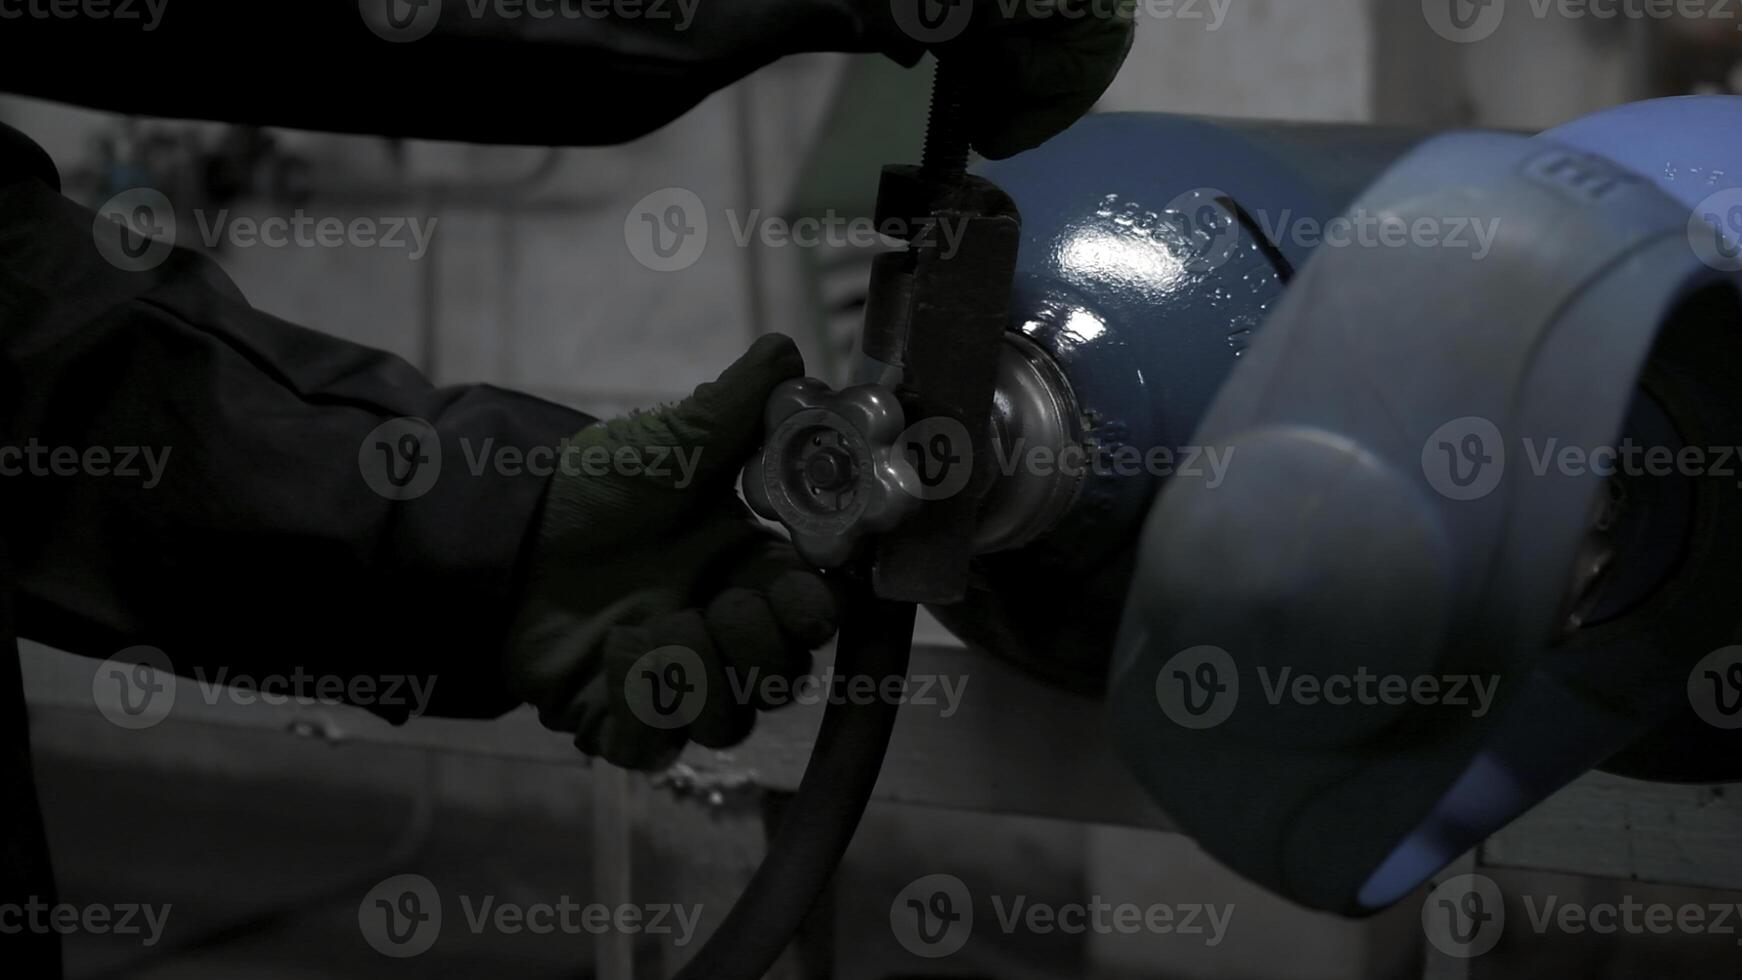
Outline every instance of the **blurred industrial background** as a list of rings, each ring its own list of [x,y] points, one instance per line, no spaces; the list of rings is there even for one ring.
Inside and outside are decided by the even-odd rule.
[[[253,246],[222,237],[212,253],[256,306],[294,322],[398,353],[440,382],[493,382],[603,414],[678,398],[736,356],[754,334],[776,330],[798,338],[814,371],[840,378],[851,350],[872,246],[734,242],[735,225],[766,215],[868,214],[879,165],[916,157],[928,75],[870,57],[814,56],[784,60],[717,94],[664,130],[625,146],[569,149],[481,147],[127,118],[21,99],[0,99],[0,116],[51,151],[70,195],[92,206],[139,182],[161,189],[177,206],[182,243],[201,247],[201,221],[280,215],[404,220],[430,229],[426,248]],[[591,767],[522,713],[496,724],[414,724],[399,732],[350,710],[182,710],[142,734],[114,727],[91,705],[93,663],[27,647],[37,771],[65,900],[173,902],[176,926],[152,949],[114,937],[71,937],[68,976],[141,978],[668,975],[684,950],[614,937],[444,934],[437,955],[384,959],[357,934],[357,903],[377,880],[414,870],[453,888],[530,903],[631,895],[638,901],[702,902],[715,922],[756,862],[774,799],[754,792],[755,771],[730,780],[730,759],[694,778],[651,782]],[[1037,782],[1024,792],[1059,798],[1046,819],[924,801],[876,805],[826,906],[783,968],[790,977],[1112,977],[1294,980],[1421,976],[1424,944],[1415,903],[1362,923],[1304,913],[1239,882],[1175,835],[1096,824],[1090,789]],[[1742,92],[1742,37],[1731,23],[1514,17],[1486,44],[1458,45],[1433,33],[1416,3],[1385,0],[1205,0],[1197,16],[1140,16],[1137,48],[1100,110],[1539,129],[1624,100],[1691,92]],[[1239,940],[1210,945],[1199,935],[1003,935],[989,906],[981,939],[945,962],[914,958],[891,936],[888,901],[910,879],[947,871],[987,892],[1054,902],[1234,903]],[[1476,976],[1691,976],[1712,962],[1742,963],[1732,940],[1518,936],[1479,964]],[[624,238],[638,202],[668,187],[693,191],[714,223],[707,248],[681,278],[647,267]],[[997,734],[926,747],[961,772],[1009,773],[1007,760],[975,759]],[[1596,894],[1617,886],[1566,880],[1542,885],[1563,895]],[[1068,744],[1090,733],[1053,729],[1045,737]],[[923,639],[947,647],[948,634],[930,624]]]

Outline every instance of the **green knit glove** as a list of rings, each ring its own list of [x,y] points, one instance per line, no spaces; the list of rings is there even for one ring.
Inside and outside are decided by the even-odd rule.
[[[758,524],[736,495],[737,474],[763,438],[763,406],[774,387],[804,374],[803,360],[789,338],[766,335],[719,377],[679,404],[594,425],[575,436],[551,482],[528,566],[527,581],[510,635],[505,667],[510,690],[537,708],[544,726],[573,735],[578,749],[625,768],[652,769],[670,764],[689,739],[710,747],[728,747],[748,737],[758,708],[777,706],[761,695],[791,690],[780,685],[810,670],[811,651],[835,633],[835,608],[826,583],[804,567],[787,543]]]
[[[1132,47],[1135,34],[1135,0],[914,0],[864,0],[868,5],[888,5],[886,54],[909,65],[926,49],[956,64],[969,86],[968,134],[977,153],[999,160],[1043,143],[1089,112],[1114,80]]]
[[[974,111],[971,134],[976,151],[989,158],[1000,159],[1042,144],[1090,111],[1114,80],[1132,47],[1136,30],[1133,0],[1059,0],[1059,9],[1081,9],[1077,17],[1061,14],[1007,18],[998,0],[980,0],[975,11],[975,23],[964,40],[969,49]],[[1018,9],[1046,10],[1046,5],[1019,4]]]

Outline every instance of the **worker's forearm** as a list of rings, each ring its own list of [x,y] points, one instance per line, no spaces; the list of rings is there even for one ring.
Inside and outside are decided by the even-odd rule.
[[[782,55],[807,51],[874,51],[902,47],[886,0],[378,0],[360,6],[356,0],[175,0],[153,21],[153,4],[140,0],[134,19],[0,18],[0,90],[116,111],[409,137],[548,145],[613,143],[642,135],[677,117],[710,93]],[[43,73],[43,63],[84,68]],[[31,52],[30,59],[6,56],[11,49]]]
[[[124,271],[104,259],[93,244],[92,215],[35,180],[0,187],[0,526],[17,580],[20,634],[95,657],[141,642],[161,647],[181,671],[226,666],[232,675],[411,676],[434,678],[432,711],[488,715],[512,706],[497,673],[518,560],[547,482],[536,465],[588,419],[546,402],[486,387],[435,388],[400,359],[285,323],[250,308],[213,263],[181,250],[151,272]]]

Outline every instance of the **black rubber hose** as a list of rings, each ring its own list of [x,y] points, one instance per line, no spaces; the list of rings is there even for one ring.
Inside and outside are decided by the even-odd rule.
[[[760,867],[719,928],[677,975],[676,980],[760,980],[784,950],[831,879],[858,826],[878,779],[898,710],[898,699],[873,698],[859,705],[847,699],[829,701],[806,771]],[[877,598],[867,583],[855,582],[845,590],[834,674],[847,680],[868,675],[882,692],[885,678],[905,678],[909,664],[916,606]]]

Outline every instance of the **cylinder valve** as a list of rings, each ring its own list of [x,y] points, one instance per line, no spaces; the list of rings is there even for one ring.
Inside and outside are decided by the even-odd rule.
[[[898,445],[905,426],[905,414],[893,391],[875,384],[836,391],[812,378],[782,384],[770,398],[765,414],[766,443],[744,469],[742,484],[747,502],[758,515],[786,526],[801,557],[820,568],[835,568],[847,563],[861,537],[890,530],[912,514],[922,500],[923,488],[912,465],[903,458]]]

